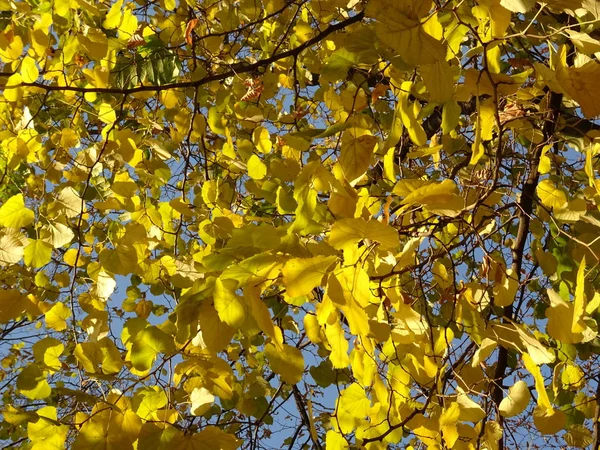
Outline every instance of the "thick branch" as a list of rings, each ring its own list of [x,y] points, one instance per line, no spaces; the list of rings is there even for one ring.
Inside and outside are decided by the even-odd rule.
[[[90,88],[78,86],[70,86],[48,85],[41,83],[23,83],[9,88],[26,87],[33,87],[43,89],[47,91],[65,91],[85,93],[96,93],[119,94],[127,95],[139,92],[158,91],[169,89],[176,89],[198,87],[214,81],[218,81],[244,73],[253,72],[260,68],[266,67],[277,61],[290,57],[297,56],[305,50],[320,42],[329,35],[361,21],[364,17],[364,12],[362,11],[357,14],[347,19],[330,26],[312,38],[297,47],[258,61],[254,63],[242,62],[230,65],[230,70],[217,74],[210,74],[198,80],[175,83],[158,86],[153,85],[143,86],[139,86],[125,89],[117,88]],[[0,88],[5,89],[5,85]]]
[[[539,164],[543,148],[547,145],[553,143],[556,126],[562,103],[562,94],[550,93],[550,99],[542,128],[544,140],[536,146],[533,152],[529,174],[523,186],[518,207],[518,215],[519,225],[515,242],[512,249],[512,267],[513,275],[520,282],[525,247],[530,229],[530,222],[533,210],[535,191],[539,181]],[[497,407],[503,399],[503,383],[508,361],[508,349],[500,346],[494,376],[495,384],[492,391],[492,398]],[[517,313],[511,304],[503,308],[503,320],[511,320]],[[502,437],[498,445],[500,450],[504,449],[504,441]],[[503,418],[499,416],[498,421],[502,426]]]
[[[597,378],[596,381],[597,385],[595,402],[596,400],[596,406],[594,420],[594,439],[593,450],[600,450],[600,378]]]

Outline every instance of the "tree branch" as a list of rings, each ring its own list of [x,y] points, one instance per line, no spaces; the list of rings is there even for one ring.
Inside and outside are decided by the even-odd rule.
[[[547,145],[553,143],[555,130],[562,103],[562,94],[551,92],[542,130],[544,140],[535,147],[531,160],[531,166],[529,174],[523,186],[518,207],[518,215],[519,225],[516,238],[512,250],[512,270],[514,275],[520,283],[524,252],[530,228],[530,222],[533,210],[535,191],[539,181],[539,164],[543,148]],[[504,396],[503,389],[503,382],[508,362],[508,349],[500,346],[494,377],[494,384],[491,397],[498,408]],[[502,318],[504,322],[512,320],[516,313],[512,304],[503,308]],[[504,450],[504,438],[500,437],[498,450]],[[499,414],[498,421],[501,426],[504,420]]]
[[[345,20],[330,26],[312,38],[295,48],[258,61],[254,63],[242,62],[231,65],[229,70],[225,72],[217,74],[210,74],[198,80],[181,82],[157,86],[153,85],[145,86],[139,86],[125,89],[117,88],[90,88],[78,86],[69,86],[49,85],[41,83],[22,83],[8,88],[31,87],[43,89],[47,91],[64,91],[84,93],[99,93],[128,95],[140,92],[157,91],[172,89],[198,87],[214,81],[218,81],[244,73],[252,72],[285,58],[297,56],[305,50],[320,42],[329,35],[361,21],[364,17],[364,12],[362,11]],[[7,89],[6,85],[2,85],[0,89]]]
[[[301,419],[308,431],[309,432],[310,440],[313,440],[314,447],[320,450],[323,448],[317,437],[316,439],[311,432],[310,420],[306,411],[304,404],[304,400],[299,390],[296,385],[292,385],[292,390]]]

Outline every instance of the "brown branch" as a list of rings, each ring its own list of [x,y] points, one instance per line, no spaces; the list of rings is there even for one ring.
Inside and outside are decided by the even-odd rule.
[[[596,400],[596,406],[594,420],[594,439],[593,450],[600,450],[600,377],[596,381],[597,384],[595,402]]]
[[[315,448],[322,450],[322,446],[318,438],[319,437],[315,438],[311,432],[310,419],[306,410],[303,397],[296,385],[292,385],[292,390],[299,414],[302,422],[309,432],[310,440],[314,440],[313,441]]]
[[[403,427],[414,417],[418,414],[422,414],[426,411],[429,404],[433,395],[431,391],[422,408],[416,408],[407,416],[400,422],[394,425],[390,425],[387,431],[376,437],[368,438],[362,440],[361,445],[364,446],[369,443],[374,442],[382,442],[385,437],[397,429]]]
[[[544,122],[542,129],[544,140],[534,148],[529,175],[524,183],[518,207],[518,215],[519,225],[515,242],[512,249],[512,266],[513,274],[520,284],[525,246],[529,233],[535,195],[535,191],[539,181],[539,164],[543,148],[547,145],[553,143],[556,126],[562,103],[562,94],[551,92],[548,105],[548,109],[544,117]],[[492,391],[492,399],[498,408],[504,396],[503,389],[503,382],[508,364],[508,349],[500,346],[494,377],[494,385]],[[513,304],[503,308],[502,317],[505,322],[513,319],[518,311],[514,311]],[[500,437],[499,450],[504,450],[504,437]],[[499,414],[498,421],[502,427],[503,419]]]
[[[260,68],[266,67],[275,62],[290,57],[297,56],[305,50],[320,42],[329,35],[361,21],[364,17],[364,12],[362,11],[347,19],[330,26],[312,38],[297,47],[258,61],[254,63],[242,62],[230,65],[230,70],[217,74],[210,74],[198,80],[174,83],[158,86],[153,85],[145,86],[139,86],[125,89],[117,88],[90,88],[78,86],[70,86],[48,85],[40,83],[21,83],[9,88],[28,87],[32,87],[50,91],[66,91],[84,93],[95,93],[118,94],[128,95],[140,92],[157,91],[172,89],[181,89],[201,86],[214,81],[218,81],[244,73],[253,72]],[[5,89],[7,85],[1,85],[0,89]]]
[[[268,20],[281,14],[287,9],[297,4],[294,2],[284,2],[284,6],[277,10],[255,21],[252,21],[233,30],[228,30],[219,32],[209,33],[199,36],[197,40],[200,41],[212,37],[220,37],[232,34],[238,34],[243,31],[247,29],[263,23]],[[305,4],[308,0],[302,0],[297,6],[301,6]]]

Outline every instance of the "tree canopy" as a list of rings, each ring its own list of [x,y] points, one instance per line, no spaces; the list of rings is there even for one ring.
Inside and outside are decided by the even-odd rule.
[[[600,447],[600,341],[597,322],[600,318],[600,180],[596,173],[600,144],[600,23],[598,0],[259,0],[0,0],[0,440],[6,448],[96,450],[365,448],[474,449]]]

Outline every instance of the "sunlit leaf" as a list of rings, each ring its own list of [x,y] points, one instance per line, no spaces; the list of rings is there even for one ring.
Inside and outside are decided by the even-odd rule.
[[[509,388],[508,394],[502,401],[499,406],[500,413],[505,417],[513,417],[523,412],[529,404],[531,397],[527,383],[521,380],[519,380]]]
[[[300,350],[294,347],[284,344],[280,351],[274,344],[268,344],[265,348],[265,352],[273,371],[279,375],[284,382],[291,384],[298,383],[302,378],[305,366],[304,365],[304,359]]]
[[[314,288],[320,285],[323,278],[337,259],[335,256],[327,256],[325,257],[318,257],[302,259],[292,259],[287,262],[282,270],[283,278],[283,282],[286,287],[288,295],[295,297],[306,295]]]
[[[5,227],[18,228],[29,225],[34,219],[34,212],[25,207],[23,194],[18,194],[8,199],[0,208],[0,225]]]

